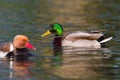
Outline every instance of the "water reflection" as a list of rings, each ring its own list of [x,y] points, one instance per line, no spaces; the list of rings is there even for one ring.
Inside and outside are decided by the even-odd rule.
[[[101,73],[97,70],[95,69],[102,67],[109,67],[109,66],[105,64],[102,60],[106,59],[110,59],[111,57],[111,53],[109,49],[102,49],[98,50],[94,49],[91,50],[85,49],[84,50],[79,48],[69,48],[71,47],[67,48],[69,47],[65,48],[62,51],[63,53],[61,61],[62,59],[62,65],[56,68],[57,67],[52,68],[54,69],[54,73],[53,74],[57,75],[63,78],[70,79],[90,79],[88,78],[93,79],[99,77],[105,75]]]
[[[13,80],[12,79],[22,80],[21,79],[23,80],[32,79],[32,76],[30,71],[29,70],[30,66],[33,66],[35,64],[33,62],[28,59],[28,57],[19,56],[19,57],[10,58],[4,61],[9,65],[10,72],[9,77],[9,79]],[[6,78],[8,78],[7,76]]]

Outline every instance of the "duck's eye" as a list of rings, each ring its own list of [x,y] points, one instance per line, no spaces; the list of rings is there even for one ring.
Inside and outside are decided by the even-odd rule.
[[[56,33],[57,32],[55,28],[54,30],[54,25],[52,23],[49,28],[49,31],[52,33]]]
[[[56,33],[56,30],[55,29],[51,29],[50,32],[55,33]]]

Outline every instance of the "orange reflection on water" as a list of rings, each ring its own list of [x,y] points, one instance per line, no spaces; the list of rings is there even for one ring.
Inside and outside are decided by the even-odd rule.
[[[15,61],[11,60],[13,61],[9,61],[9,65],[10,69],[14,70],[10,72],[10,78],[20,79],[19,78],[22,80],[26,80],[32,78],[32,75],[29,69],[31,69],[29,68],[35,65],[35,64],[27,59],[28,58],[20,57],[22,58],[17,58],[13,60]]]

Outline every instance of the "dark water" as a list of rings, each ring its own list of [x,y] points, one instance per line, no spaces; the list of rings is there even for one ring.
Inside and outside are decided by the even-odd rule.
[[[12,41],[12,39],[15,35],[20,34],[24,34],[28,36],[33,44],[35,45],[37,49],[36,51],[32,51],[32,52],[37,55],[35,57],[31,57],[30,60],[21,62],[14,62],[1,59],[0,60],[0,80],[119,80],[120,78],[120,25],[120,8],[120,1],[118,0],[63,0],[10,0],[1,0],[0,3],[0,41]],[[106,45],[108,49],[92,50],[88,50],[72,48],[65,48],[61,51],[54,52],[52,43],[53,37],[53,35],[49,36],[45,38],[40,38],[40,35],[48,28],[49,24],[54,23],[54,22],[58,22],[64,25],[65,33],[78,30],[99,30],[104,31],[106,32],[108,36],[113,36],[113,40],[112,40],[108,43]],[[110,55],[111,54],[111,58],[108,58]]]

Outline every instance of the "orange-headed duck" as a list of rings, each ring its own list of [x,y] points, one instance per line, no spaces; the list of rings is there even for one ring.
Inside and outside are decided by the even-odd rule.
[[[3,58],[13,56],[22,55],[26,55],[30,53],[28,49],[27,48],[35,50],[36,49],[29,41],[28,37],[24,35],[16,35],[13,40],[13,42],[0,42],[0,58]]]

